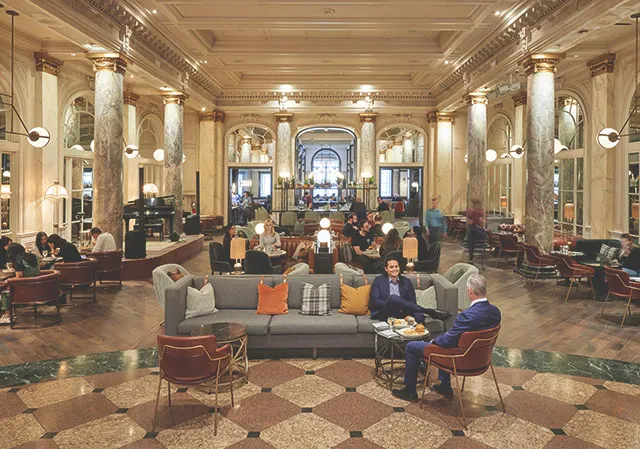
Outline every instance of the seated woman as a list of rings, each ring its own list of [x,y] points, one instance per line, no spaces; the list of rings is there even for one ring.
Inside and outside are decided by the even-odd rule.
[[[281,245],[280,235],[275,231],[273,222],[270,218],[264,221],[264,232],[260,236],[260,240],[259,244],[264,248],[268,248],[279,249]]]
[[[7,268],[7,263],[10,262],[7,251],[9,247],[13,242],[11,238],[4,236],[0,238],[0,269],[4,269]]]
[[[52,234],[48,239],[53,252],[57,257],[61,257],[65,263],[81,262],[82,258],[76,246],[71,243],[67,241],[63,238],[56,234]]]
[[[385,237],[380,249],[380,259],[375,263],[376,271],[382,274],[385,274],[385,267],[386,259],[387,255],[395,251],[402,251],[403,242],[401,238],[397,229],[394,228],[389,231]]]
[[[224,261],[228,262],[233,265],[234,261],[231,261],[230,256],[231,240],[236,237],[236,224],[229,224],[225,229],[224,233],[223,242],[225,260]]]
[[[617,259],[620,263],[621,269],[632,277],[636,277],[640,276],[640,247],[634,245],[633,240],[630,234],[625,233],[621,235],[620,241],[621,243],[621,250]]]
[[[48,238],[45,232],[41,231],[36,235],[35,244],[32,252],[40,259],[47,257],[51,254],[51,250],[48,243]]]

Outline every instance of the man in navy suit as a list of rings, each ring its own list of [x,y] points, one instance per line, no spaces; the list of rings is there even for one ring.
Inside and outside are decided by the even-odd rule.
[[[408,342],[405,351],[405,368],[404,389],[392,389],[393,395],[403,400],[414,402],[418,402],[418,395],[416,389],[418,369],[420,361],[424,358],[424,347],[431,343],[444,348],[453,348],[457,347],[461,335],[466,332],[490,329],[499,325],[501,321],[501,313],[497,307],[489,303],[486,297],[486,277],[475,273],[467,280],[467,291],[471,300],[471,305],[465,310],[459,313],[451,329],[445,334],[437,337],[430,342]],[[434,391],[449,399],[453,396],[449,374],[439,370],[440,384],[433,386]]]
[[[435,319],[444,320],[452,315],[449,312],[426,308],[422,307],[417,304],[415,290],[410,280],[405,277],[400,275],[400,267],[398,261],[394,259],[387,259],[385,267],[386,275],[376,277],[372,285],[370,297],[369,307],[371,314],[371,318],[376,320],[385,321],[390,317],[402,318],[409,315],[414,317],[418,323],[424,323],[426,314]]]

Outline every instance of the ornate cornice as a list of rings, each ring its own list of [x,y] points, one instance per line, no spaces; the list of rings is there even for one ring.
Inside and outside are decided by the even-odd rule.
[[[214,121],[217,122],[224,123],[225,117],[225,113],[221,111],[215,111],[214,114]]]
[[[127,65],[127,60],[125,56],[117,52],[90,52],[85,55],[93,62],[93,68],[95,72],[102,71],[111,71],[123,75],[125,74]]]
[[[377,92],[375,99],[376,102],[383,101],[387,104],[413,106],[436,106],[436,100],[434,96],[423,90],[417,91],[397,91]],[[216,104],[222,106],[253,105],[257,103],[265,104],[272,102],[277,108],[277,98],[272,91],[249,91],[235,90],[230,92],[219,95],[216,99]],[[350,90],[336,90],[332,91],[316,90],[308,91],[296,92],[295,99],[296,102],[304,102],[316,105],[328,105],[333,106],[337,103],[345,101],[352,101],[359,96],[354,98],[354,91]]]
[[[163,99],[163,104],[167,105],[172,104],[184,105],[184,102],[188,99],[188,95],[180,92],[163,92],[159,95],[161,95]]]
[[[586,64],[590,71],[592,77],[595,77],[601,74],[609,73],[613,73],[616,59],[616,54],[609,53],[607,54],[603,54],[593,58],[587,61]]]
[[[363,123],[375,123],[378,115],[377,113],[359,113],[360,122]]]
[[[214,121],[215,119],[215,112],[213,111],[209,112],[200,112],[198,116],[199,118],[199,122],[208,121]]]
[[[512,96],[512,98],[515,107],[526,105],[527,101],[527,92],[523,90],[518,92]]]
[[[558,63],[564,56],[563,54],[549,53],[541,53],[539,54],[534,54],[528,55],[519,62],[524,68],[525,75],[530,75],[536,73],[555,73]]]
[[[139,101],[140,97],[141,96],[132,92],[125,92],[124,95],[124,104],[126,105],[137,106],[137,102]]]
[[[63,61],[52,56],[45,52],[34,52],[35,63],[36,67],[36,71],[43,72],[56,76],[59,74],[60,70],[63,65]]]
[[[275,117],[277,122],[280,123],[291,123],[293,120],[294,114],[292,113],[275,113],[274,116]]]
[[[488,99],[486,94],[484,93],[478,92],[474,92],[466,95],[462,98],[465,100],[466,104],[470,106],[475,105],[487,105],[488,103]]]

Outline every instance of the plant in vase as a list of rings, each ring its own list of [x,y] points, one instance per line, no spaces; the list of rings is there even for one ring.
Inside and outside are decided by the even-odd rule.
[[[376,181],[374,176],[370,176],[372,177],[368,178],[368,182],[369,186],[375,186],[376,182]]]

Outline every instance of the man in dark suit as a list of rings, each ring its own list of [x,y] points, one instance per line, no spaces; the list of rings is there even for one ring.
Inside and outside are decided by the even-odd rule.
[[[378,206],[377,211],[380,212],[385,211],[389,211],[389,205],[381,198],[383,197],[377,197]]]
[[[366,218],[366,206],[365,204],[360,197],[356,197],[355,201],[351,204],[349,211],[357,214],[359,220]]]
[[[444,348],[457,348],[461,335],[466,332],[490,329],[499,325],[501,321],[501,313],[497,307],[489,303],[486,297],[486,278],[478,273],[470,276],[467,282],[467,291],[471,300],[471,305],[465,310],[459,313],[451,329],[445,334],[437,337],[430,342],[408,342],[405,351],[405,368],[404,389],[392,389],[393,395],[403,400],[414,402],[418,402],[418,395],[416,389],[418,369],[420,362],[424,357],[424,347],[431,343]],[[440,384],[433,386],[433,390],[449,399],[453,396],[449,374],[439,370]]]
[[[342,231],[342,235],[346,237],[352,238],[358,233],[358,229],[357,225],[358,221],[357,215],[355,213],[351,213],[348,217],[346,222],[343,227]]]
[[[390,317],[402,318],[409,315],[414,317],[418,323],[424,323],[425,319],[425,314],[430,316],[435,319],[444,320],[452,315],[449,312],[426,308],[422,307],[417,304],[415,290],[410,280],[400,274],[400,267],[398,261],[394,259],[387,259],[385,269],[387,275],[378,276],[373,282],[371,292],[369,306],[372,319],[376,319],[381,321],[385,321]]]

